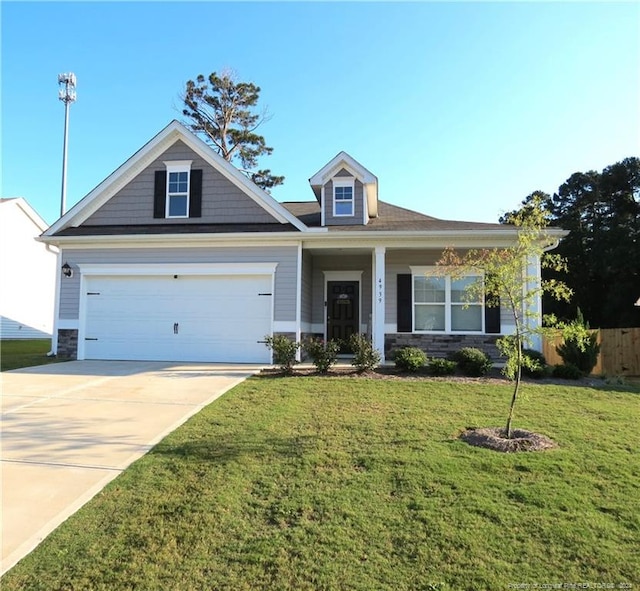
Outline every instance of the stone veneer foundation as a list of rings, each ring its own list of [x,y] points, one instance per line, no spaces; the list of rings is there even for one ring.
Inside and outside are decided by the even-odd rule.
[[[482,350],[493,360],[502,359],[495,342],[501,335],[454,335],[450,334],[444,335],[401,333],[385,334],[385,355],[388,359],[392,359],[392,351],[406,347],[414,347],[422,349],[429,357],[444,358],[464,347],[472,347]]]
[[[75,359],[77,358],[78,340],[78,329],[58,329],[58,339],[57,356],[60,357]]]

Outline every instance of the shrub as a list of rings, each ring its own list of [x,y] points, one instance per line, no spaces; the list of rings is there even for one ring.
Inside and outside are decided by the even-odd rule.
[[[312,361],[318,372],[326,374],[329,370],[336,362],[340,346],[339,342],[332,340],[326,342],[322,339],[318,338],[309,338],[302,343],[302,349],[308,354]]]
[[[381,357],[378,351],[374,349],[371,341],[366,335],[356,334],[352,334],[349,340],[349,345],[354,354],[352,365],[360,372],[374,369],[380,362]]]
[[[522,375],[536,379],[540,379],[547,376],[549,372],[549,369],[544,356],[541,352],[531,349],[524,349],[523,352]]]
[[[416,372],[424,366],[427,361],[427,357],[424,351],[416,347],[406,347],[396,351],[394,357],[395,365],[398,370],[409,372]]]
[[[556,378],[570,380],[577,380],[582,378],[584,374],[579,368],[572,364],[565,364],[563,365],[557,365],[553,366],[552,376]]]
[[[436,376],[443,376],[450,375],[454,374],[457,368],[457,364],[455,361],[444,359],[438,358],[434,358],[429,362],[428,367],[428,371],[431,375]]]
[[[600,350],[600,345],[597,341],[597,333],[593,332],[589,330],[589,324],[585,322],[581,312],[578,308],[577,318],[570,323],[562,326],[562,334],[564,342],[556,347],[565,364],[572,364],[585,374],[590,374],[596,364]]]
[[[458,364],[461,371],[468,376],[482,376],[487,374],[492,367],[492,363],[488,355],[479,349],[470,347],[465,347],[454,353],[453,358]]]
[[[297,363],[296,356],[297,351],[301,344],[294,341],[283,335],[278,335],[274,336],[268,335],[265,338],[265,345],[273,351],[273,363],[279,366],[282,371],[288,374],[293,373],[293,366]]]

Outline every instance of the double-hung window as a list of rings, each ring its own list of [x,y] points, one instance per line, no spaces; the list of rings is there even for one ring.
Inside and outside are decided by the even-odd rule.
[[[354,180],[351,178],[347,178],[343,180],[338,177],[333,179],[333,187],[334,199],[333,216],[354,216]]]
[[[413,282],[413,332],[470,333],[484,331],[484,304],[482,291],[471,287],[483,281],[482,273],[469,274],[462,277],[452,277],[448,275],[437,275],[433,268],[421,267],[412,267]]]
[[[166,162],[167,174],[166,207],[166,218],[184,218],[189,217],[189,192],[191,161],[182,161],[178,162]]]

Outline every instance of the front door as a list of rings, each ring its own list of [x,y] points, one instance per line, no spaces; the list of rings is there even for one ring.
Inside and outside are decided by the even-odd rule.
[[[340,340],[346,343],[351,335],[359,332],[359,281],[327,281],[327,340]],[[342,346],[340,352],[348,352],[348,347]]]

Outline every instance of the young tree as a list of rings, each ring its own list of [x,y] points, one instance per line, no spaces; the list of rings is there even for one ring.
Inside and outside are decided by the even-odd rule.
[[[200,135],[217,150],[226,161],[239,163],[239,169],[260,187],[266,190],[283,183],[285,177],[273,175],[269,169],[256,170],[259,156],[272,154],[273,148],[267,146],[264,137],[256,133],[256,128],[269,119],[266,109],[257,115],[254,111],[259,99],[260,88],[252,83],[237,81],[234,72],[225,71],[220,74],[213,72],[206,78],[199,74],[195,81],[189,79],[184,93],[181,97],[186,108],[182,111],[187,120],[188,127]]]
[[[470,284],[465,292],[468,302],[482,300],[483,295],[487,306],[501,306],[509,311],[515,330],[514,334],[499,338],[496,345],[507,360],[504,373],[515,382],[505,430],[505,437],[511,439],[514,410],[519,392],[523,365],[528,362],[522,350],[531,343],[531,336],[542,331],[532,319],[539,315],[537,304],[543,292],[559,299],[568,299],[571,293],[565,284],[556,280],[539,281],[537,266],[538,260],[543,268],[563,269],[564,261],[556,255],[550,254],[547,250],[557,239],[548,231],[548,213],[542,206],[542,195],[532,195],[528,201],[528,207],[509,215],[505,221],[517,228],[517,237],[514,245],[508,247],[491,249],[473,249],[461,254],[451,248],[446,249],[438,265],[453,277],[461,277],[476,269],[484,269],[484,279]]]

